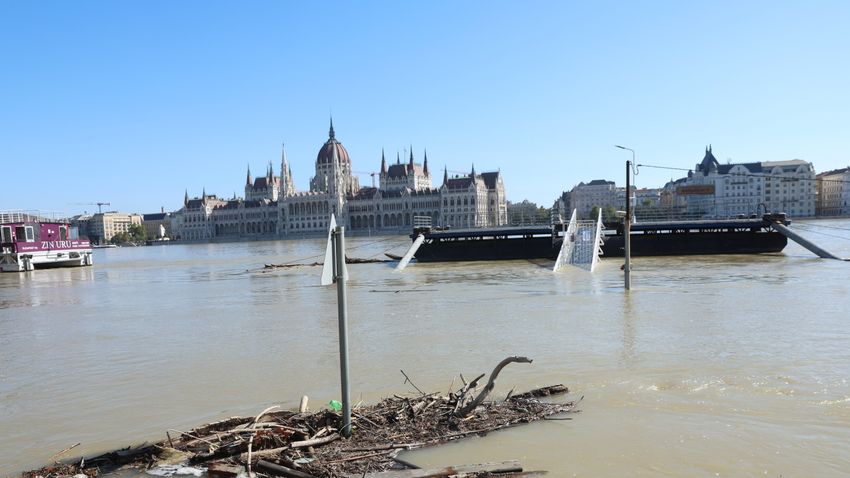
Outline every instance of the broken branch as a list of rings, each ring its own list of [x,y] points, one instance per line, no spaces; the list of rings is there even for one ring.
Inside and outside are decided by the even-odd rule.
[[[503,368],[510,363],[518,362],[519,363],[531,363],[533,359],[528,359],[527,357],[513,356],[504,359],[495,367],[488,380],[487,384],[474,400],[460,409],[459,415],[466,416],[479,405],[493,389],[495,385],[495,379]]]

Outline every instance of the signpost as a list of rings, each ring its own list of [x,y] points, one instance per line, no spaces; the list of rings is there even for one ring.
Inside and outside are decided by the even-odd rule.
[[[632,155],[632,161],[626,161],[626,185],[625,206],[624,229],[624,254],[625,258],[624,271],[624,290],[630,290],[630,274],[631,268],[630,245],[631,213],[631,189],[630,178],[632,165],[635,165],[635,152],[633,149],[618,145],[615,145],[616,148],[631,151]]]
[[[331,215],[325,259],[322,271],[321,285],[329,285],[335,282],[337,286],[340,357],[341,392],[342,410],[342,421],[341,434],[346,438],[351,436],[351,412],[349,382],[348,343],[347,324],[347,300],[346,291],[347,271],[345,263],[344,228],[336,224],[335,217]]]

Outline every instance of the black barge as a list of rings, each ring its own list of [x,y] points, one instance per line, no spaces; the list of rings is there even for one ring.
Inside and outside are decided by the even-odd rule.
[[[761,217],[753,217],[729,219],[640,222],[631,225],[631,255],[636,257],[645,256],[700,255],[709,254],[748,254],[781,252],[787,244],[787,238],[770,226],[775,222],[790,224],[783,214],[767,214]],[[410,237],[415,240],[421,233],[424,239],[414,255],[418,262],[514,260],[519,259],[556,259],[560,250],[566,224],[547,226],[509,227],[445,230],[428,227],[416,227]],[[619,223],[606,226],[603,237],[602,257],[622,257],[624,253],[623,225]]]
[[[783,214],[767,214],[762,217],[755,217],[728,219],[649,222],[639,222],[631,225],[630,244],[631,256],[663,256],[686,255],[779,253],[787,246],[787,237],[773,229],[771,225],[776,222],[786,225],[790,223]],[[604,238],[603,257],[624,257],[623,224],[617,224],[614,228],[607,230]]]
[[[553,233],[553,226],[533,226],[531,227],[510,227],[455,230],[439,230],[427,228],[417,228],[411,236],[412,240],[422,233],[424,240],[414,255],[418,262],[469,261],[480,261],[522,259],[556,259],[562,242]]]

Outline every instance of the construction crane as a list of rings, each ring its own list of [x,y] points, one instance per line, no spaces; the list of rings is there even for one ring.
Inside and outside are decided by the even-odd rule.
[[[379,176],[381,174],[378,172],[371,172],[355,171],[351,171],[355,174],[362,175],[367,175],[371,176],[372,184],[372,188],[376,187],[375,184],[375,176]]]
[[[93,203],[70,203],[73,205],[97,205],[98,207],[98,212],[102,214],[102,206],[107,205],[105,206],[109,206],[112,204],[108,202],[95,202]]]

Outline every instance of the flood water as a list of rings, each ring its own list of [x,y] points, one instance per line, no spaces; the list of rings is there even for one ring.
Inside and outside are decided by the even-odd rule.
[[[512,364],[501,372],[493,397],[559,382],[571,387],[570,399],[584,398],[572,420],[540,422],[438,448],[408,453],[404,458],[425,467],[519,458],[526,469],[550,470],[550,476],[848,476],[850,466],[850,262],[822,260],[792,242],[780,255],[634,258],[631,293],[622,291],[621,259],[604,259],[593,275],[577,268],[552,274],[550,262],[414,264],[401,274],[384,264],[349,265],[350,353],[353,401],[374,402],[389,394],[414,392],[400,372],[401,368],[423,391],[447,390],[460,372],[466,377],[488,372],[505,356],[526,355],[534,364]],[[95,267],[0,275],[0,477],[45,464],[53,454],[80,441],[73,454],[87,455],[145,441],[163,440],[167,429],[185,429],[228,416],[254,414],[272,404],[295,409],[302,394],[310,395],[312,409],[339,397],[336,288],[319,286],[319,267],[263,270],[263,264],[322,261],[325,241],[315,240],[160,246],[95,250]],[[850,257],[850,220],[801,222],[793,226],[822,247],[843,257]],[[360,237],[347,239],[349,257],[380,258],[386,250],[401,254],[409,243],[406,237]]]

